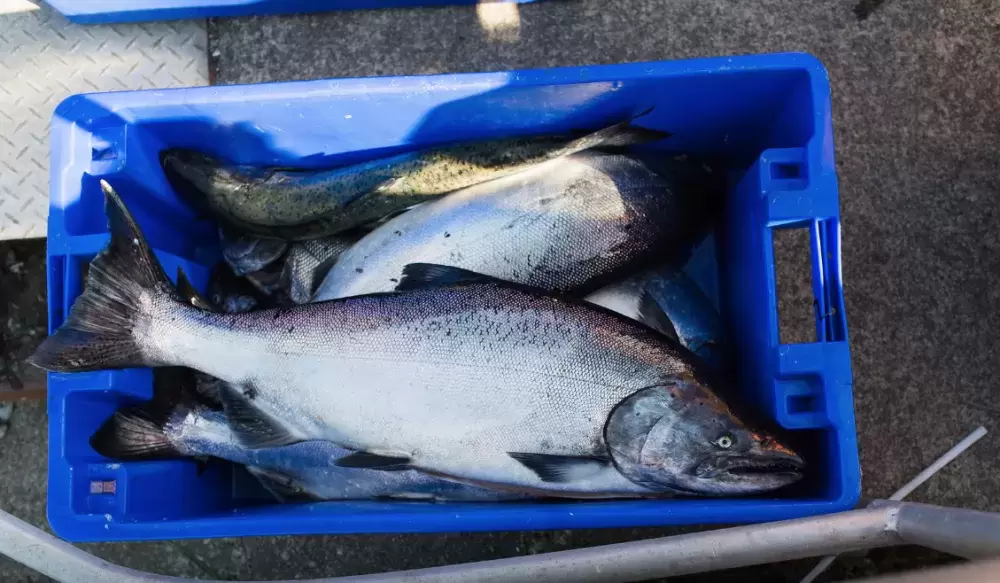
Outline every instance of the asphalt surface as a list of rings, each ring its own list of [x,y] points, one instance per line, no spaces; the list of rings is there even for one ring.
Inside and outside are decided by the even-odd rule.
[[[990,0],[833,1],[761,0],[752,3],[730,0],[578,0],[519,5],[517,25],[512,24],[509,7],[487,7],[482,19],[474,7],[342,12],[304,16],[221,19],[209,25],[213,82],[224,84],[335,77],[497,70],[786,51],[810,51],[825,63],[830,73],[843,218],[844,279],[855,376],[855,396],[865,497],[885,497],[981,423],[992,433],[912,496],[913,500],[1000,512],[1000,443],[991,436],[1000,428],[996,380],[1000,364],[992,347],[1000,345],[1000,237],[996,227],[1000,204],[1000,70],[1000,5]],[[115,562],[162,573],[213,578],[298,578],[367,573],[546,551],[661,535],[664,528],[569,532],[278,538],[84,546]],[[46,415],[40,405],[22,405],[15,413],[9,434],[0,442],[0,492],[6,509],[36,524],[44,524]],[[832,579],[939,562],[948,558],[911,548],[843,558],[831,572]],[[798,561],[744,572],[727,572],[712,580],[798,580],[813,562]],[[3,581],[42,581],[25,569],[0,561]],[[791,303],[803,284],[797,271],[779,272],[779,289],[790,290]]]

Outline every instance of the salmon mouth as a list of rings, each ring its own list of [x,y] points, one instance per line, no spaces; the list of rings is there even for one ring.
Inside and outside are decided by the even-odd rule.
[[[751,479],[755,477],[775,477],[796,480],[801,478],[806,463],[796,455],[777,454],[765,456],[756,455],[750,456],[735,456],[711,459],[704,462],[698,467],[696,474],[702,477],[711,477],[728,476],[737,480]]]
[[[795,462],[788,460],[740,460],[739,463],[725,469],[724,471],[735,476],[774,475],[801,476],[804,464],[800,462]]]

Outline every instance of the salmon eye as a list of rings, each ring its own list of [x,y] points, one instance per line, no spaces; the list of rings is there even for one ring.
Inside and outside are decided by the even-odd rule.
[[[727,434],[720,437],[714,441],[714,444],[723,449],[729,449],[734,443],[733,437]]]

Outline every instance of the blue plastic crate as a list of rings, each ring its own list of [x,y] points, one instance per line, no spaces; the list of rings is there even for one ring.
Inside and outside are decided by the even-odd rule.
[[[313,533],[457,531],[605,527],[775,520],[848,509],[857,502],[860,486],[849,356],[840,271],[839,216],[827,74],[821,64],[809,55],[785,54],[744,57],[459,75],[329,80],[294,83],[81,95],[70,97],[57,108],[52,124],[51,205],[48,246],[50,328],[58,328],[81,289],[83,269],[108,239],[98,178],[107,178],[125,198],[170,275],[180,264],[198,285],[219,256],[213,228],[177,200],[158,165],[158,152],[167,147],[196,147],[241,163],[322,167],[457,140],[599,127],[652,107],[642,124],[675,133],[665,144],[670,150],[724,156],[730,161],[731,182],[724,218],[711,241],[695,253],[688,269],[721,307],[737,347],[740,385],[748,400],[783,426],[810,464],[807,478],[797,486],[770,496],[750,498],[495,504],[437,504],[414,502],[335,502],[274,506],[246,487],[243,471],[214,466],[200,476],[194,461],[114,463],[96,454],[87,443],[91,433],[117,408],[149,398],[152,389],[149,369],[49,375],[50,438],[48,516],[53,529],[64,538],[79,541]],[[771,231],[794,226],[811,230],[817,343],[780,345]],[[115,492],[91,493],[91,481],[115,480]]]
[[[49,4],[73,22],[87,24],[234,16],[329,11],[337,10],[390,8],[440,5],[477,4],[483,0],[138,0],[46,0]],[[521,3],[535,2],[539,0],[488,0]]]

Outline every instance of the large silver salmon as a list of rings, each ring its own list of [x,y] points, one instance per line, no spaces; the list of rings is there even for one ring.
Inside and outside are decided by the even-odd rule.
[[[242,314],[218,314],[191,307],[171,286],[135,222],[111,188],[104,182],[112,240],[92,264],[84,293],[76,300],[65,323],[39,347],[31,362],[47,370],[67,372],[142,366],[184,365],[222,379],[239,389],[219,391],[226,413],[243,446],[253,449],[324,439],[356,452],[337,462],[339,466],[389,470],[414,469],[455,480],[527,493],[579,497],[649,496],[667,493],[714,495],[755,493],[787,485],[801,477],[802,460],[774,437],[748,429],[708,387],[690,353],[644,325],[591,305],[452,268],[424,265],[408,267],[400,291]]]
[[[515,173],[545,161],[595,147],[620,147],[650,142],[667,137],[668,133],[634,126],[629,122],[623,122],[580,137],[560,136],[532,136],[464,143],[398,155],[328,170],[273,168],[227,164],[199,152],[181,149],[166,150],[161,155],[161,162],[168,179],[178,194],[195,207],[227,225],[256,234],[293,240],[301,240],[336,234],[380,220],[412,206],[468,186]]]
[[[690,244],[703,232],[716,200],[716,193],[683,188],[668,174],[654,172],[644,161],[626,155],[586,152],[548,162],[521,173],[468,188],[411,210],[385,223],[342,254],[319,288],[314,299],[319,301],[394,289],[406,265],[419,262],[452,266],[552,291],[580,291],[598,285],[651,258],[661,258]]]

